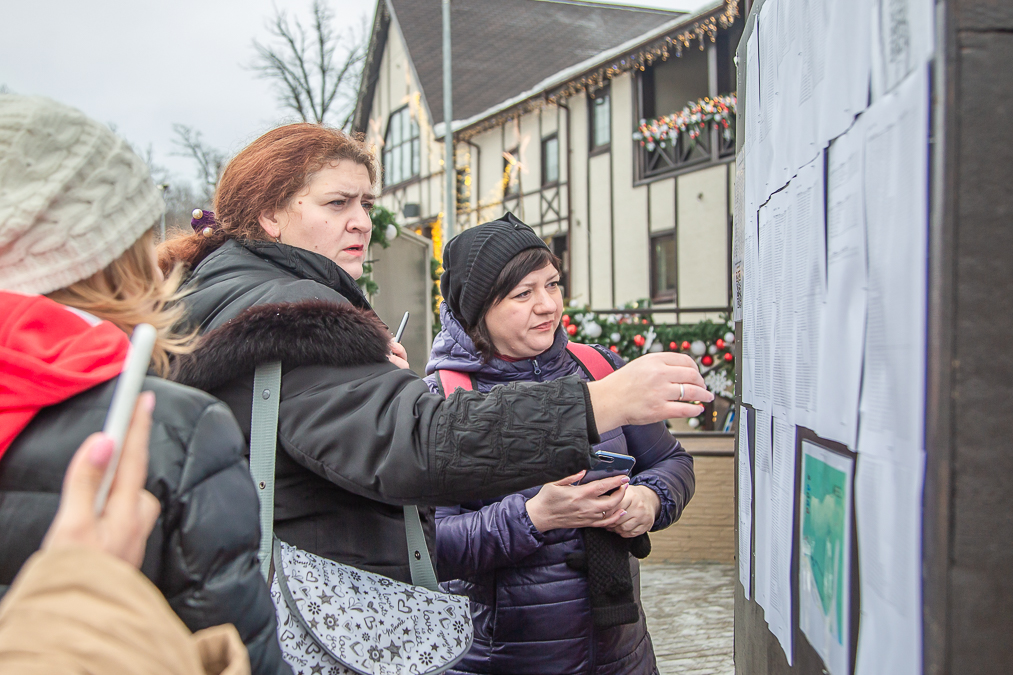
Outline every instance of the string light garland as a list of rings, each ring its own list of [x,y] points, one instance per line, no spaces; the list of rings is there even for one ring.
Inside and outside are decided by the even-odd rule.
[[[701,51],[705,49],[707,42],[716,43],[718,29],[729,29],[739,16],[738,0],[725,0],[725,4],[718,14],[712,15],[675,34],[666,36],[646,45],[639,49],[567,83],[555,91],[547,92],[527,100],[508,110],[480,121],[455,134],[458,139],[467,140],[483,132],[539,109],[547,107],[586,91],[594,91],[601,88],[609,81],[627,72],[636,71],[642,72],[658,61],[666,61],[674,54],[677,59],[695,43]]]

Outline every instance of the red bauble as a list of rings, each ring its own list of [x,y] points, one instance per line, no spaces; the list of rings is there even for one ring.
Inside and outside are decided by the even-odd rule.
[[[643,319],[642,322],[643,325],[648,325],[648,323],[649,323],[647,319]]]
[[[571,320],[569,316],[564,314],[562,317],[561,321],[564,326],[569,326],[571,322]]]
[[[566,328],[566,332],[571,336],[572,336],[576,335],[577,331],[578,330],[576,325],[568,325]]]
[[[612,351],[612,352],[618,354],[619,352],[619,350],[617,346],[613,345],[608,348]]]
[[[713,359],[711,355],[707,354],[702,357],[701,362],[704,366],[711,366],[713,363]]]
[[[638,347],[643,347],[646,342],[645,338],[641,335],[638,334],[633,337],[634,344]]]
[[[724,357],[725,361],[730,362],[734,360],[734,355],[730,352],[725,352]]]
[[[673,341],[674,342],[670,342],[669,347],[670,351],[678,351],[679,347],[677,343]]]
[[[724,340],[720,338],[718,338],[715,342],[715,346],[720,350],[725,348],[725,344],[726,344]]]
[[[688,351],[691,347],[691,343],[688,341],[683,341],[681,345],[681,351]]]

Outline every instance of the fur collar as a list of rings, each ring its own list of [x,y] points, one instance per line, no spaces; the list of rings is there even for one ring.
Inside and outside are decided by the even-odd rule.
[[[384,325],[373,312],[348,305],[316,300],[298,302],[257,305],[246,310],[234,319],[202,336],[195,351],[175,359],[171,380],[206,391],[210,391],[238,377],[252,372],[259,363],[281,360],[284,370],[307,365],[320,365],[347,367],[372,363],[386,363],[390,337]]]

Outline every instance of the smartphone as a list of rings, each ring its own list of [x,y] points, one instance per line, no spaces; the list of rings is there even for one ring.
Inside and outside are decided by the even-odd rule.
[[[595,451],[597,461],[577,484],[584,484],[600,479],[622,475],[629,475],[636,462],[635,458],[629,455],[600,451]]]
[[[407,324],[409,317],[409,313],[407,310],[404,314],[398,329],[394,337],[394,341],[400,343],[402,336]]]
[[[100,514],[104,508],[119,462],[126,433],[134,411],[144,378],[148,370],[157,333],[156,329],[148,324],[138,324],[133,332],[127,357],[116,385],[102,432],[108,435],[114,440],[114,453],[106,469],[95,500],[94,508],[95,514]]]

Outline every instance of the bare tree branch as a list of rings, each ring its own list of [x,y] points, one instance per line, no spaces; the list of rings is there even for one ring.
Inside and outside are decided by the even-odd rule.
[[[282,107],[292,111],[305,121],[324,123],[336,118],[341,120],[340,126],[347,129],[351,121],[365,57],[368,35],[364,16],[359,28],[352,27],[338,34],[333,27],[334,15],[321,0],[314,0],[311,8],[312,18],[309,32],[298,19],[290,20],[283,10],[277,10],[267,27],[272,37],[272,43],[263,44],[255,40],[253,44],[256,54],[252,67],[261,77],[274,83],[278,93],[278,100]]]
[[[199,186],[203,200],[203,205],[208,205],[212,202],[218,178],[226,162],[226,157],[224,153],[206,143],[203,138],[201,132],[182,124],[174,124],[173,129],[176,137],[172,140],[177,149],[173,154],[179,156],[193,159],[197,166]]]

